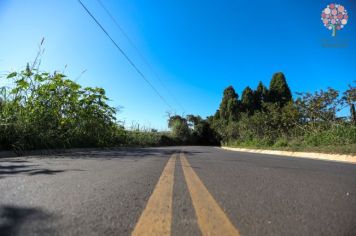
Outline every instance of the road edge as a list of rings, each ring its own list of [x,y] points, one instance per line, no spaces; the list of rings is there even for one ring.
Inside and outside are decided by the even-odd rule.
[[[103,151],[107,151],[126,150],[136,148],[150,148],[148,147],[131,147],[127,146],[129,147],[98,147],[68,148],[69,149],[64,148],[42,149],[30,150],[26,150],[19,152],[21,153],[17,153],[14,151],[8,150],[4,151],[0,150],[0,159],[3,158],[12,158],[33,157],[33,156],[40,157],[47,157],[56,155],[67,154],[72,154],[84,152]]]
[[[274,155],[290,157],[301,158],[316,159],[320,160],[333,161],[339,162],[356,164],[356,157],[355,155],[333,154],[317,153],[311,152],[296,152],[288,151],[274,150],[254,149],[240,148],[226,147],[222,146],[221,149],[232,151],[241,152],[257,153],[260,154]]]

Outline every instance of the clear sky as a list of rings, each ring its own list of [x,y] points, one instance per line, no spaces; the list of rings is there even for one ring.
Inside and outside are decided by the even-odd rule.
[[[224,88],[232,84],[240,95],[245,86],[255,88],[260,80],[268,85],[273,72],[283,71],[293,92],[304,91],[313,91],[331,86],[340,90],[346,89],[347,85],[356,79],[356,4],[354,0],[347,0],[335,2],[344,5],[350,15],[348,24],[332,39],[331,32],[324,27],[321,21],[321,11],[332,1],[316,0],[257,0],[242,1],[236,0],[102,0],[154,69],[185,110],[184,112],[158,80],[95,0],[82,0],[118,43],[174,108],[178,114],[198,114],[204,117],[213,114],[219,106]],[[146,126],[159,129],[166,129],[166,113],[169,109],[119,53],[76,0],[0,0],[0,73],[23,68],[26,63],[34,59],[41,38],[45,37],[45,53],[42,59],[42,70],[62,70],[68,65],[65,73],[72,79],[76,79],[83,70],[88,70],[77,81],[84,86],[99,86],[106,89],[112,105],[122,107],[118,116],[128,126],[134,121]],[[326,48],[321,45],[324,41],[335,43],[339,42],[346,43],[346,48]]]

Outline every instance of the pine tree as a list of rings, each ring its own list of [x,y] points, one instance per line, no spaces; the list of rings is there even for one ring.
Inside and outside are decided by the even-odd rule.
[[[268,94],[268,89],[264,86],[262,82],[260,81],[257,87],[257,88],[254,92],[255,109],[257,110],[261,110],[262,108],[262,104],[263,102],[267,102]]]
[[[270,83],[268,101],[273,103],[277,103],[281,106],[283,106],[288,102],[292,100],[292,95],[283,72],[279,72],[274,74]]]
[[[251,115],[253,114],[255,109],[256,109],[255,103],[254,94],[251,88],[250,87],[246,87],[243,92],[242,95],[241,103],[242,105],[243,111],[247,112],[250,116]]]
[[[354,125],[356,125],[356,114],[355,105],[353,104],[351,104],[350,108],[351,120]]]
[[[222,100],[219,108],[220,118],[224,120],[229,121],[238,120],[239,108],[238,94],[237,94],[232,86],[228,86],[224,91]]]

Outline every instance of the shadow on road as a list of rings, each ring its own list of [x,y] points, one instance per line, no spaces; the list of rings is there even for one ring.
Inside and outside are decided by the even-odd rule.
[[[190,146],[167,146],[165,147],[149,147],[145,148],[139,147],[130,147],[108,148],[101,149],[99,148],[88,148],[66,149],[58,149],[38,150],[28,151],[24,153],[23,157],[50,158],[62,157],[67,158],[102,158],[106,159],[111,158],[140,157],[154,156],[163,157],[169,156],[175,153],[183,152],[189,155],[194,155],[198,154],[209,153],[210,151],[200,149],[199,151],[195,150],[185,150],[185,148]],[[16,157],[16,155],[7,155],[11,152],[0,152],[0,163],[3,162],[3,157],[7,162],[6,158]],[[13,162],[22,163],[28,162],[25,160],[13,160]]]
[[[21,207],[8,205],[2,205],[0,208],[0,236],[10,236],[20,235],[27,232],[27,229],[31,228],[31,232],[35,232],[39,235],[51,235],[51,231],[46,221],[47,221],[54,217],[50,214],[38,208]]]
[[[28,165],[22,164],[17,165],[16,163],[22,163],[15,160],[9,160],[5,162],[0,162],[0,179],[5,177],[7,176],[11,176],[19,174],[27,174],[28,176],[43,175],[52,175],[65,172],[68,171],[81,171],[83,170],[75,169],[59,170],[44,168],[39,167],[39,165],[35,165],[29,164]]]
[[[79,158],[101,158],[106,159],[119,158],[132,157],[136,158],[151,157],[153,156],[158,157],[165,157],[182,152],[182,147],[169,147],[167,148],[125,148],[106,150],[84,151],[80,151],[68,153],[65,153],[54,155],[58,157]],[[189,155],[201,154],[203,152],[197,151],[183,151]]]

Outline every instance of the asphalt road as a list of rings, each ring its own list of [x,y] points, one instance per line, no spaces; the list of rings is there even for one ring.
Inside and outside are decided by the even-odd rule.
[[[356,235],[356,165],[307,159],[292,158],[228,151],[212,147],[170,147],[164,148],[129,149],[105,151],[78,152],[47,157],[0,158],[0,235],[150,235],[223,235]]]

